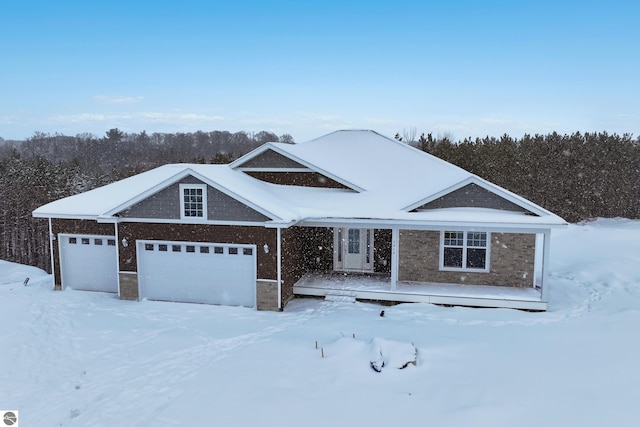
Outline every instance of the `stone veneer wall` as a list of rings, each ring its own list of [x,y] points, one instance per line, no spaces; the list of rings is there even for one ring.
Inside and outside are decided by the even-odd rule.
[[[133,300],[135,301],[139,299],[138,277],[137,273],[123,272],[119,272],[120,294],[120,299],[127,300]]]
[[[491,233],[490,260],[490,271],[485,273],[458,271],[439,271],[440,243],[440,231],[402,230],[400,234],[399,255],[399,281],[408,281],[502,286],[521,287],[528,287],[533,286],[534,265],[535,257],[535,234],[499,233]]]

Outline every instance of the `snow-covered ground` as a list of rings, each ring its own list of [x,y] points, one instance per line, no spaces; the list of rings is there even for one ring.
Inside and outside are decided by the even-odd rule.
[[[386,308],[375,304],[293,300],[282,313],[254,311],[250,309],[190,304],[121,301],[109,294],[75,291],[53,292],[50,276],[36,269],[0,261],[0,410],[19,410],[21,426],[398,426],[636,426],[640,421],[640,221],[605,219],[553,232],[548,313],[534,313],[504,309],[449,308],[423,304],[404,304]],[[417,363],[398,370],[416,346]],[[373,360],[386,363],[378,374],[369,366]]]

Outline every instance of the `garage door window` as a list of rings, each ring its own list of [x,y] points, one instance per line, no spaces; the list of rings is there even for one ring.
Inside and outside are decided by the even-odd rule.
[[[69,240],[69,244],[75,244],[77,243],[77,239],[74,237],[70,237]]]

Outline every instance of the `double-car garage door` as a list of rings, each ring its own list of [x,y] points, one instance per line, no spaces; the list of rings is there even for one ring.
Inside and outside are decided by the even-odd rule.
[[[256,246],[209,243],[195,243],[168,241],[138,241],[136,246],[138,263],[138,285],[140,299],[187,302],[254,307],[256,303]],[[109,292],[118,292],[118,267],[115,236],[74,235],[61,235],[59,237],[62,283],[65,288]]]
[[[206,243],[193,243],[162,241],[137,241],[138,277],[140,297],[155,300],[202,303],[254,307],[256,303],[256,247],[252,245],[237,245]]]

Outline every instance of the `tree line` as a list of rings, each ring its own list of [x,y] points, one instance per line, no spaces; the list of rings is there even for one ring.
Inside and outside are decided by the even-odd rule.
[[[469,138],[454,143],[447,136],[434,138],[432,134],[422,134],[418,140],[408,142],[420,149],[454,164],[515,193],[559,215],[568,221],[575,222],[601,217],[615,217],[640,218],[640,137],[634,139],[631,134],[585,133],[561,134],[555,133],[544,135],[525,135],[521,138],[514,138],[506,134],[499,138],[491,137],[473,139]],[[403,140],[399,134],[395,138]]]
[[[266,142],[275,141],[293,143],[293,138],[287,134],[280,136],[267,132],[250,133],[221,131],[167,134],[126,133],[112,128],[102,138],[89,134],[70,136],[37,132],[25,141],[0,141],[0,259],[32,265],[51,271],[47,221],[32,218],[31,214],[34,209],[51,201],[85,191],[167,163],[185,162],[200,163],[227,163]],[[449,136],[434,137],[431,133],[407,140],[398,134],[396,138],[463,168],[534,202],[572,222],[601,217],[640,218],[640,137],[603,133],[528,135],[515,139],[506,134],[499,138],[490,137],[452,141]]]
[[[275,141],[293,143],[293,138],[287,134],[280,136],[264,131],[255,133],[222,131],[168,134],[126,133],[116,128],[109,130],[103,138],[90,134],[70,136],[37,132],[25,141],[0,141],[0,259],[37,266],[51,272],[47,221],[32,218],[32,210],[49,202],[95,188],[167,163],[187,162],[192,163],[227,163],[261,145],[266,142]]]

